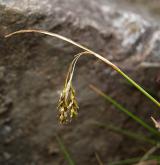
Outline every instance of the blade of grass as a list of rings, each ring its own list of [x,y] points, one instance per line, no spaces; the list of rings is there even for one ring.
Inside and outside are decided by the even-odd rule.
[[[105,58],[101,55],[99,54],[76,42],[63,36],[53,33],[41,30],[37,30],[31,29],[33,30],[20,30],[9,34],[4,37],[6,38],[11,37],[13,35],[21,33],[39,33],[47,35],[58,38],[62,40],[70,43],[90,53],[105,63],[111,67],[116,71],[130,83],[134,86],[149,99],[159,107],[160,107],[160,102],[158,101],[154,98],[145,90],[133,80],[127,75],[119,68],[111,62]]]
[[[140,124],[149,131],[149,132],[158,136],[160,136],[160,133],[152,127],[150,126],[145,122],[137,116],[135,115],[127,109],[125,108],[120,104],[112,98],[111,97],[107,95],[99,89],[93,85],[90,85],[90,88],[95,92],[101,96],[106,100],[110,102],[112,104],[119,110],[126,114],[138,123]]]
[[[60,147],[60,148],[63,153],[65,158],[68,162],[69,165],[75,165],[75,164],[70,155],[63,143],[61,139],[58,135],[56,135],[56,139]]]
[[[115,132],[123,135],[135,140],[143,141],[151,144],[152,145],[156,145],[157,143],[156,141],[149,138],[139,133],[135,133],[125,129],[120,128],[120,127],[109,124],[104,124],[96,122],[94,124],[100,127],[102,127]]]
[[[158,105],[159,108],[160,106],[160,102],[156,100],[144,89],[134,81],[127,75],[121,70],[120,69],[116,71],[120,73],[120,75],[122,75],[126,80],[127,78],[128,82],[138,89],[140,92],[141,90],[141,94],[142,93],[153,102],[157,105]]]
[[[143,157],[141,159],[139,163],[139,164],[144,161],[147,160],[148,157],[152,155],[154,154],[152,153],[155,153],[160,147],[160,143],[157,144],[151,148],[151,149],[147,151]]]
[[[99,165],[104,165],[100,157],[96,151],[95,154],[97,161]]]
[[[119,161],[109,163],[108,165],[130,165],[134,163],[138,163],[140,161],[141,157],[137,157],[135,158],[127,159]],[[149,156],[147,160],[156,160],[158,164],[159,162],[160,164],[160,156],[150,156],[150,158]]]

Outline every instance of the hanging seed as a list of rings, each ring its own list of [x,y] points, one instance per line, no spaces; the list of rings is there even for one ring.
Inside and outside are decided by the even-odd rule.
[[[75,57],[71,63],[66,79],[63,91],[62,91],[58,104],[59,116],[60,123],[64,124],[70,121],[72,121],[73,118],[77,117],[78,113],[78,105],[75,94],[75,91],[72,85],[72,79],[76,63],[80,56],[88,52],[83,52],[81,53],[80,53],[76,56]]]

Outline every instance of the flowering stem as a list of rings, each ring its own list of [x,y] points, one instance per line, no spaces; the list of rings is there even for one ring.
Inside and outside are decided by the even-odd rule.
[[[12,35],[20,33],[31,33],[35,32],[36,33],[40,33],[55,37],[68,42],[88,52],[96,57],[111,67],[127,80],[129,82],[134,86],[149,99],[159,107],[160,107],[160,102],[158,101],[154,98],[145,90],[133,80],[128,76],[119,68],[111,62],[99,54],[89,49],[74,41],[58,34],[53,33],[41,30],[19,30],[21,31],[17,31],[9,34],[4,37],[7,38],[12,36]]]

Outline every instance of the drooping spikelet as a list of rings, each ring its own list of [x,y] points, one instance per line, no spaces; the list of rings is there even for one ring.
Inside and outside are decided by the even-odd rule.
[[[79,107],[78,106],[77,101],[75,95],[75,91],[72,86],[71,86],[69,90],[69,93],[68,93],[66,98],[66,91],[64,90],[62,91],[59,101],[58,105],[59,113],[59,117],[60,123],[64,124],[65,123],[69,122],[78,115],[78,111],[77,111]]]
[[[81,55],[89,53],[87,52],[82,52],[77,55],[76,55],[71,64],[69,68],[69,70],[66,79],[63,91],[61,93],[60,98],[58,103],[59,117],[60,123],[64,124],[70,122],[73,118],[77,117],[78,113],[78,109],[79,109],[77,101],[75,94],[75,91],[72,84],[72,80],[75,67],[77,61]]]

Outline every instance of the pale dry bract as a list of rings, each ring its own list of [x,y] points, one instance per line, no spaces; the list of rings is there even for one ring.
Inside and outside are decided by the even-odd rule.
[[[155,125],[155,126],[160,132],[160,121],[155,120],[152,116],[151,118],[152,120]]]
[[[77,114],[78,107],[75,95],[75,91],[72,85],[72,79],[74,71],[75,66],[77,61],[81,55],[86,54],[90,54],[96,57],[105,63],[116,71],[130,83],[134,86],[149,99],[159,107],[160,107],[160,102],[158,101],[154,98],[145,90],[133,80],[119,68],[111,62],[105,58],[101,55],[72,40],[58,34],[45,31],[41,30],[22,30],[11,33],[5,36],[5,38],[11,37],[13,35],[21,33],[39,33],[47,35],[58,38],[62,40],[66,41],[80,48],[85,51],[77,55],[73,60],[69,69],[65,84],[65,85],[60,97],[58,106],[59,112],[59,116],[61,123],[65,123],[69,121],[74,117],[78,115]]]

